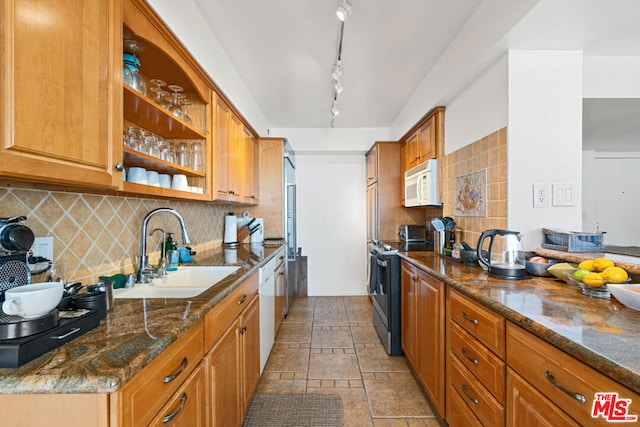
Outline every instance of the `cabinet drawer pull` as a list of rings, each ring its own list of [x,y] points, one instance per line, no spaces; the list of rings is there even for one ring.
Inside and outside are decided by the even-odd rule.
[[[247,295],[245,293],[245,296],[244,294],[240,300],[238,300],[237,304],[239,305],[243,304],[246,300],[247,299]]]
[[[188,397],[187,393],[183,393],[180,399],[181,402],[179,407],[176,411],[171,414],[167,415],[162,419],[162,423],[165,424],[169,422],[179,415],[180,413],[184,408],[186,404]]]
[[[478,325],[479,324],[478,320],[469,318],[466,312],[464,311],[462,311],[461,314],[462,318],[474,324],[474,325]]]
[[[241,331],[239,331],[242,336],[245,332],[246,332],[247,328],[248,327],[244,326],[239,330]]]
[[[471,396],[467,393],[467,385],[465,384],[464,383],[461,387],[463,394],[472,402],[477,405],[478,403],[479,405],[479,400]]]
[[[572,392],[562,386],[556,382],[554,377],[549,370],[545,371],[545,377],[550,383],[563,392],[581,403],[586,403],[586,399],[584,395],[577,393]]]
[[[466,348],[462,347],[461,350],[463,356],[473,363],[473,364],[478,365],[478,360],[469,356],[468,352]]]
[[[182,360],[181,365],[181,367],[177,373],[166,376],[163,380],[163,383],[166,384],[172,381],[182,373],[186,368],[188,364],[188,358],[186,357]]]

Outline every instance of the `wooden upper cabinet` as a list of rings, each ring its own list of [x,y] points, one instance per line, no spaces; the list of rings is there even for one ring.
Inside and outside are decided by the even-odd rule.
[[[243,159],[241,170],[243,174],[243,184],[242,201],[246,204],[258,204],[258,181],[257,177],[258,157],[257,139],[244,127],[244,150],[242,154],[242,161]]]
[[[444,148],[444,107],[437,107],[431,111],[410,130],[400,141],[404,144],[403,157],[401,164],[403,172],[431,159],[437,159]],[[439,172],[442,172],[439,167]]]
[[[121,2],[117,0],[71,3],[63,1],[6,0],[2,2],[0,51],[3,71],[0,77],[0,130],[2,137],[0,148],[0,176],[15,178],[107,188],[120,186],[123,174],[114,168],[122,159],[121,98]]]
[[[186,143],[190,149],[197,142],[203,151],[202,166],[198,168],[190,164],[182,165],[177,161],[166,161],[129,148],[124,149],[124,161],[125,167],[137,166],[161,173],[186,175],[190,186],[204,188],[204,194],[180,191],[125,182],[122,189],[134,193],[201,200],[210,200],[212,192],[210,176],[211,172],[211,95],[213,84],[199,65],[147,4],[141,0],[123,0],[123,38],[137,41],[141,49],[135,53],[140,61],[140,74],[147,79],[147,95],[138,92],[126,85],[122,86],[122,76],[119,83],[123,93],[123,120],[121,132],[131,127],[136,127],[173,142],[176,147],[181,143]],[[163,89],[171,93],[170,85],[178,85],[189,104],[181,107],[189,118],[174,114],[156,101],[157,96],[152,78],[166,83]],[[128,50],[120,45],[118,63],[122,74],[122,50]]]
[[[377,182],[378,178],[378,147],[374,146],[369,152],[366,157],[367,181],[367,185]]]

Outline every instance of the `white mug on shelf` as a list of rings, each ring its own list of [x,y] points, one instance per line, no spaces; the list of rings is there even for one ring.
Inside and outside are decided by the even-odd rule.
[[[159,181],[159,176],[158,172],[154,171],[147,171],[147,185],[159,187],[160,186]]]
[[[172,184],[171,188],[175,190],[184,191],[190,191],[190,188],[187,179],[186,175],[182,174],[175,174],[173,177]]]
[[[160,187],[165,188],[171,188],[171,176],[167,174],[159,174],[158,179],[159,177],[159,181]]]

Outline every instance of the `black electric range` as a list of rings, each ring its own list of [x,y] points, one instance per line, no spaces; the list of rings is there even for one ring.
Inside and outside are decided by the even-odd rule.
[[[104,316],[99,310],[78,309],[74,310],[59,310],[55,309],[46,315],[36,319],[25,319],[18,316],[12,316],[1,313],[0,318],[0,368],[16,368],[52,350],[97,327]]]

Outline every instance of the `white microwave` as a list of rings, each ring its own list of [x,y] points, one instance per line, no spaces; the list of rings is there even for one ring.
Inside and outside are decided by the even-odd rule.
[[[443,204],[437,200],[437,176],[436,159],[431,159],[406,171],[405,174],[405,207],[424,206],[440,206]]]

